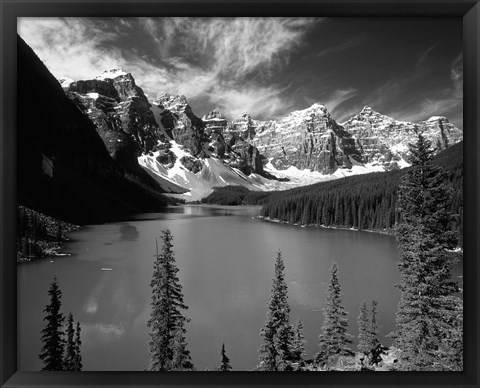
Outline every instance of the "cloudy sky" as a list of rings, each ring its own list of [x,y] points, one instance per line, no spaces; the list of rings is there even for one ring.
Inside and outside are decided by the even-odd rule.
[[[271,119],[297,109],[305,109],[316,101],[325,104],[338,122],[343,122],[367,105],[382,113],[401,120],[418,121],[437,115],[447,116],[456,126],[463,127],[463,91],[462,19],[408,18],[162,18],[19,18],[18,31],[56,77],[65,76],[76,80],[93,78],[107,69],[119,67],[133,75],[137,83],[151,99],[166,92],[185,95],[196,114],[201,116],[218,106],[230,120],[246,110],[256,119]]]

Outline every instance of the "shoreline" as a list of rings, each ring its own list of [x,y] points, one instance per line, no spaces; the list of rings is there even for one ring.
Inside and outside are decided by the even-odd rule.
[[[343,230],[348,231],[363,232],[379,234],[388,236],[395,237],[393,229],[389,230],[386,229],[380,230],[362,229],[341,227],[335,226],[329,226],[313,224],[301,224],[297,223],[293,224],[286,221],[282,221],[278,219],[273,219],[259,215],[254,218],[263,220],[267,222],[273,223],[284,224],[303,228],[308,227],[313,228],[324,229]],[[447,252],[461,254],[463,255],[463,248],[459,247],[455,247],[454,249],[445,249]]]
[[[314,224],[304,224],[294,223],[294,224],[284,221],[277,219],[273,219],[259,215],[256,218],[263,220],[267,222],[283,224],[300,227],[304,228],[306,227],[324,229],[343,230],[347,231],[364,232],[380,234],[395,237],[393,230],[386,230],[388,229],[378,230],[364,229],[350,228],[338,226],[329,226]]]

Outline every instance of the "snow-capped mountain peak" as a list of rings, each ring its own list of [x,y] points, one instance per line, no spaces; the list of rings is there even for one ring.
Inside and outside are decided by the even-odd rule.
[[[118,68],[113,68],[115,69],[106,70],[101,74],[96,77],[95,78],[95,79],[100,80],[110,79],[114,79],[120,76],[124,76],[128,74],[128,73],[123,70]]]
[[[188,101],[184,95],[173,95],[169,93],[165,93],[156,97],[152,102],[157,106],[161,106],[165,109],[184,110],[187,105],[188,107]]]
[[[433,116],[426,120],[426,121],[430,122],[439,121],[445,121],[449,122],[447,118],[443,116]]]
[[[218,107],[216,108],[202,117],[203,122],[204,121],[217,120],[222,121],[226,121],[226,119]]]

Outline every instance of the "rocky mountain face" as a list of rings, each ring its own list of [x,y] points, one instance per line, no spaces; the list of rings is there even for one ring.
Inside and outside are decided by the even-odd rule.
[[[263,164],[258,150],[240,133],[234,133],[221,112],[217,109],[206,115],[201,119],[194,114],[185,97],[171,95],[167,93],[160,96],[152,101],[152,109],[157,120],[158,125],[168,138],[176,142],[190,152],[192,157],[198,159],[195,163],[191,157],[183,159],[183,165],[191,171],[199,172],[203,166],[201,160],[212,156],[220,159],[226,165],[232,168],[236,168],[248,176],[252,173],[263,174]],[[173,157],[171,151],[166,150],[161,153],[161,158],[168,164],[172,163]]]
[[[103,73],[95,79],[71,82],[62,78],[61,83],[69,98],[74,101],[81,111],[87,114],[96,126],[98,133],[102,139],[111,157],[123,165],[126,169],[137,172],[139,168],[137,158],[142,154],[154,150],[161,139],[161,135],[153,114],[150,109],[150,105],[142,89],[137,86],[131,74],[115,69]]]
[[[227,120],[223,115],[217,107],[213,111],[202,117],[202,120],[205,124],[205,132],[210,139],[209,148],[213,150],[211,151],[215,154],[220,158],[222,158],[225,156],[226,148],[226,144],[224,136],[228,124]]]
[[[18,202],[31,208],[62,219],[78,223],[98,221],[137,212],[158,210],[167,203],[153,179],[139,181],[137,176],[126,173],[124,168],[110,156],[104,142],[97,132],[97,127],[66,95],[62,87],[26,43],[18,36],[17,41],[17,71],[18,77],[17,100],[18,112],[17,126],[18,162],[17,166],[18,186]]]
[[[316,171],[326,174],[332,173],[338,168],[352,168],[352,161],[361,162],[361,153],[355,144],[355,140],[349,132],[336,123],[324,105],[315,104],[306,109],[293,112],[284,117],[274,121],[263,122],[244,119],[245,115],[239,119],[241,123],[246,122],[253,125],[243,125],[248,132],[252,139],[251,141],[272,164],[277,170],[283,170],[293,166],[301,170],[307,169],[311,171]]]
[[[366,106],[356,115],[341,125],[355,138],[355,142],[362,155],[362,163],[376,163],[384,166],[386,170],[397,168],[402,160],[407,161],[409,155],[408,144],[415,142],[416,133],[421,132],[439,152],[460,141],[463,137],[463,132],[457,128],[444,117],[437,116],[417,123],[399,121],[381,114]]]

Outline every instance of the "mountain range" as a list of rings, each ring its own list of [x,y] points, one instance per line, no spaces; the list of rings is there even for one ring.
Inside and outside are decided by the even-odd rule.
[[[356,115],[344,123],[338,124],[324,104],[316,103],[305,109],[292,112],[274,120],[265,121],[255,120],[246,112],[229,122],[218,108],[200,118],[194,113],[185,96],[164,93],[149,101],[130,73],[117,69],[106,71],[94,79],[77,81],[58,79],[67,95],[95,124],[111,156],[133,172],[139,164],[153,177],[166,192],[188,200],[198,200],[210,193],[213,187],[232,185],[243,186],[253,190],[281,190],[351,175],[402,168],[408,166],[408,144],[414,141],[415,134],[419,131],[432,141],[439,152],[462,140],[463,132],[443,117],[434,117],[418,123],[399,121],[381,114],[366,106]]]
[[[246,111],[230,122],[218,108],[200,118],[194,113],[185,96],[159,92],[157,97],[149,100],[132,75],[120,69],[109,70],[90,80],[75,80],[60,78],[52,85],[54,78],[26,44],[19,37],[19,56],[25,56],[24,65],[18,68],[31,77],[22,82],[19,106],[28,108],[19,120],[24,170],[33,171],[27,160],[41,169],[42,183],[49,174],[58,176],[63,167],[69,165],[72,172],[102,187],[102,192],[111,191],[114,185],[103,186],[113,175],[125,184],[125,179],[145,196],[148,191],[150,200],[142,203],[153,205],[153,196],[163,192],[172,197],[193,201],[206,197],[216,186],[240,186],[259,191],[283,190],[352,175],[403,168],[409,165],[408,145],[419,131],[432,141],[439,152],[462,140],[463,132],[443,117],[434,117],[418,123],[399,121],[381,114],[366,106],[356,115],[344,123],[338,123],[325,106],[319,103],[268,121],[255,120]],[[23,184],[30,202],[34,201],[32,179],[23,179]],[[113,195],[132,206],[138,195],[127,197],[116,190]],[[28,103],[33,97],[36,102],[34,108]],[[39,161],[31,161],[34,154]]]

